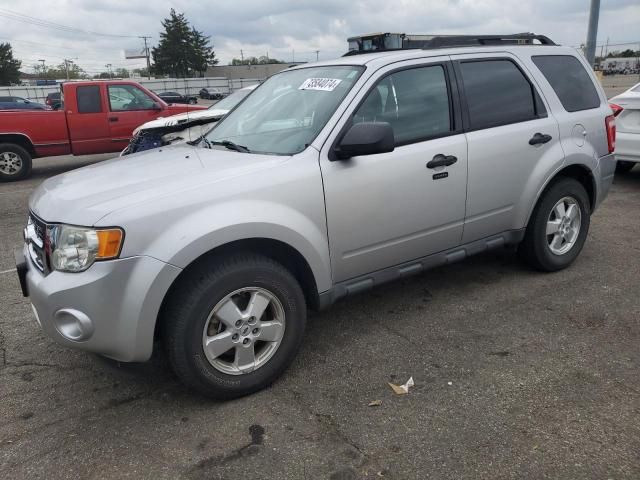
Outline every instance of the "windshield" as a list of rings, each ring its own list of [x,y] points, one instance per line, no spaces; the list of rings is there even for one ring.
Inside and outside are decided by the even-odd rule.
[[[249,151],[253,153],[264,153],[290,155],[301,152],[314,140],[363,71],[363,67],[353,66],[323,66],[285,71],[271,77],[255,90],[255,92],[225,117],[206,135],[204,145],[220,144],[230,148],[230,143],[241,147],[240,151]]]
[[[209,107],[209,109],[214,109],[231,110],[254,89],[244,88],[242,89],[238,90],[221,100],[215,104]]]

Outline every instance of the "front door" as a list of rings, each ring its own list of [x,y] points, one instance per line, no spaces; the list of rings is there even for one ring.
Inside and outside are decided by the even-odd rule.
[[[321,164],[325,191],[327,221],[334,282],[339,282],[460,245],[465,211],[467,168],[467,147],[465,137],[454,118],[455,104],[451,89],[452,72],[445,56],[425,62],[415,61],[386,67],[368,81],[354,102],[356,106],[344,122],[342,132],[352,124],[359,122],[388,122],[393,127],[396,145],[394,152],[355,157],[348,160],[331,161],[328,146],[323,149]],[[429,162],[442,156],[456,161],[450,165],[428,168]]]
[[[115,151],[119,151],[127,145],[132,135],[134,129],[147,122],[154,119],[158,116],[158,112],[154,99],[149,96],[142,90],[136,86],[131,84],[112,84],[107,87],[108,93],[107,97],[110,111],[108,117],[111,139]]]

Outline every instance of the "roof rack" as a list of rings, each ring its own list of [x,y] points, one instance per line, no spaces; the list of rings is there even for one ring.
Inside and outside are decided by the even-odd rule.
[[[434,49],[452,47],[475,46],[516,45],[557,45],[547,36],[530,33],[523,33],[503,35],[413,35],[397,33],[376,33],[348,38],[349,50],[344,56],[355,55],[374,52],[416,49]]]

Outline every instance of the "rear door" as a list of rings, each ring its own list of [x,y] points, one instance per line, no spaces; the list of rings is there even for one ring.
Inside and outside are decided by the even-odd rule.
[[[155,100],[137,86],[132,84],[109,84],[107,87],[107,100],[109,111],[108,120],[109,130],[114,151],[122,150],[128,143],[132,135],[133,130],[139,126],[151,120],[155,119],[159,115]]]
[[[68,102],[75,102],[75,106],[67,105],[66,117],[73,154],[79,155],[110,152],[115,151],[109,137],[109,128],[107,122],[107,115],[106,106],[103,100],[104,94],[104,85],[75,86],[75,95],[69,94]]]
[[[536,171],[554,171],[554,165],[560,166],[564,158],[559,142],[559,130],[556,120],[548,114],[537,89],[515,57],[505,53],[498,56],[494,54],[453,56],[463,107],[463,116],[468,146],[468,188],[463,243],[474,241],[511,230],[523,228],[526,216],[537,191],[530,180]]]

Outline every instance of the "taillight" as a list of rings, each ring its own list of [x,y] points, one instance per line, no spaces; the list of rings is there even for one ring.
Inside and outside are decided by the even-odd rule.
[[[616,132],[615,115],[610,115],[605,118],[605,123],[607,136],[608,148],[609,153],[613,153],[615,149]]]
[[[609,103],[609,105],[613,112],[613,116],[616,117],[624,110],[623,107],[613,103]]]

